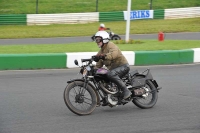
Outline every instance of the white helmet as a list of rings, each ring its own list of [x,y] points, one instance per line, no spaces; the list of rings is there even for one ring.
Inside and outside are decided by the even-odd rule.
[[[102,23],[101,25],[100,23],[100,27],[106,28],[104,27],[106,26]]]
[[[110,39],[109,34],[105,31],[98,31],[95,35],[95,39],[97,37],[101,37],[103,42],[104,43],[108,43]]]

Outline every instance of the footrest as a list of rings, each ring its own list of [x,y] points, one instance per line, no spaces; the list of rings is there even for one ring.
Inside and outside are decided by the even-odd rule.
[[[157,90],[161,90],[163,88],[161,87],[157,87]]]

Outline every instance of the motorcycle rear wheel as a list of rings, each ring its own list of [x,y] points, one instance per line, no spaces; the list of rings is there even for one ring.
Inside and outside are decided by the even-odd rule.
[[[119,35],[115,35],[110,39],[113,40],[121,40],[121,37],[117,36]]]
[[[88,115],[92,113],[96,107],[97,103],[97,97],[94,90],[93,90],[91,86],[88,85],[87,88],[83,88],[84,82],[80,81],[76,81],[68,84],[64,91],[64,100],[66,105],[69,109],[69,110],[78,115]]]
[[[152,108],[156,103],[158,98],[158,93],[156,88],[152,82],[152,81],[149,80],[149,82],[148,80],[145,86],[150,92],[148,92],[148,96],[145,98],[141,96],[142,97],[135,97],[132,102],[138,107],[144,109]]]

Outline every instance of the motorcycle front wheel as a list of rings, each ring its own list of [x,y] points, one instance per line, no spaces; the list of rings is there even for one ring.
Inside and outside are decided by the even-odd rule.
[[[150,79],[149,82],[148,80],[145,86],[145,90],[147,91],[145,95],[143,96],[135,97],[132,102],[138,107],[144,109],[152,108],[156,103],[158,98],[158,93],[156,88]]]
[[[80,81],[76,81],[68,84],[64,91],[64,100],[66,105],[69,109],[69,110],[78,115],[87,115],[92,113],[96,107],[97,103],[97,97],[94,90],[93,90],[91,86],[88,85],[87,88],[84,88],[84,82]]]

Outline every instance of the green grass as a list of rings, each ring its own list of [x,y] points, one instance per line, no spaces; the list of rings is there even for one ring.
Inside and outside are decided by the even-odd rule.
[[[56,37],[64,37],[85,36],[91,36],[95,33],[97,32],[98,27],[100,23],[92,23],[90,24],[77,24],[55,25],[44,25],[36,26],[14,25],[10,25],[0,26],[0,38],[7,38],[5,39],[14,38],[27,38]],[[187,18],[189,19],[185,19],[163,20],[141,20],[131,21],[130,32],[130,34],[140,34],[157,33],[160,31],[162,31],[166,33],[183,32],[199,32],[200,30],[200,18]],[[112,29],[115,33],[121,35],[125,35],[126,30],[126,21],[120,21],[116,22],[105,22],[106,27],[108,27]]]
[[[60,25],[26,26],[13,25],[5,26],[0,26],[0,39],[4,38],[8,39],[13,38],[30,38],[53,37],[62,37],[85,36],[91,36],[96,32],[98,27],[100,23],[93,23],[91,24],[72,24]],[[160,30],[166,33],[173,32],[200,32],[200,18],[192,18],[190,19],[162,20],[143,20],[131,21],[130,34],[139,34],[158,33]],[[82,52],[97,51],[99,50],[95,44],[91,42],[87,43],[64,44],[44,45],[18,45],[0,46],[0,54],[23,53],[52,53],[75,52]],[[90,12],[96,12],[96,0],[39,0],[38,14],[61,13],[67,13]],[[179,41],[165,40],[164,42],[160,42],[153,40],[139,40],[145,43],[137,44],[117,44],[121,50],[125,51],[162,50],[175,50],[182,49],[195,48],[200,47],[200,41]],[[0,14],[36,14],[36,0],[0,0]],[[200,6],[200,0],[190,0],[188,3],[188,0],[153,0],[153,9],[167,9],[172,8],[191,7],[195,7]],[[98,0],[98,11],[101,12],[122,11],[127,10],[127,0]],[[121,35],[125,35],[126,21],[121,21],[119,22],[105,22],[106,27],[110,27],[114,32]],[[150,0],[132,0],[131,10],[148,10],[150,6],[149,5]]]
[[[11,54],[30,53],[56,53],[75,52],[97,52],[99,49],[96,44],[97,43],[91,42],[84,42],[86,43],[81,43],[63,44],[59,44],[33,45],[0,45],[0,53],[3,54]],[[200,41],[196,40],[192,41],[184,40],[166,40],[162,42],[160,42],[156,40],[135,40],[141,42],[140,44],[117,44],[119,48],[123,51],[145,51],[164,50],[178,50],[182,49],[199,48],[200,46]]]
[[[38,0],[39,4],[38,5],[38,13],[42,14],[51,13],[68,13],[87,12],[95,12],[96,10],[96,2],[97,0]],[[36,0],[0,0],[0,14],[35,14],[36,12]],[[153,4],[152,5],[153,9],[161,9],[174,8],[187,7],[191,7],[200,6],[200,4],[199,0],[189,0],[191,1],[185,0],[153,0]],[[118,11],[122,11],[127,10],[127,0],[98,0],[98,10],[100,12]],[[132,0],[132,10],[143,10],[150,9],[149,2],[150,4],[150,0]]]

